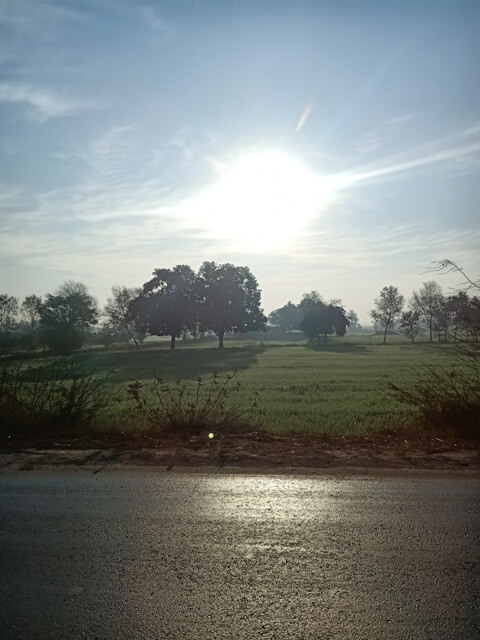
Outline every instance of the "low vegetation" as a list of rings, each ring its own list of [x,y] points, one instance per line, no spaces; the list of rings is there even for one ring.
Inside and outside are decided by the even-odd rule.
[[[403,311],[405,299],[394,286],[383,287],[370,314],[377,324],[374,336],[346,336],[347,327],[360,329],[354,310],[347,312],[338,298],[325,302],[316,290],[305,294],[298,306],[290,302],[269,315],[270,328],[267,333],[256,280],[248,268],[205,261],[197,274],[186,265],[154,270],[154,277],[139,289],[116,287],[105,309],[110,323],[104,330],[111,338],[123,334],[134,344],[80,348],[99,316],[99,307],[82,283],[67,282],[43,300],[31,295],[19,306],[15,297],[0,295],[0,347],[4,348],[0,371],[0,413],[2,433],[11,438],[20,433],[40,434],[95,429],[124,432],[142,431],[189,436],[207,431],[261,428],[272,433],[296,432],[356,436],[374,431],[407,427],[478,438],[480,421],[480,283],[471,279],[453,262],[445,260],[433,270],[459,272],[465,279],[464,290],[445,297],[436,281],[425,282],[412,296],[409,310]],[[169,347],[165,341],[145,342],[146,336],[169,337]],[[256,340],[242,341],[241,335],[250,331]],[[60,359],[52,357],[54,353],[69,354]],[[173,350],[181,336],[181,349]],[[397,325],[403,335],[394,332]]]
[[[330,338],[327,345],[312,347],[303,342],[243,342],[232,339],[224,350],[218,350],[214,342],[189,341],[182,344],[182,348],[172,352],[164,342],[146,344],[137,352],[134,347],[85,349],[62,361],[32,357],[26,360],[11,360],[2,369],[1,405],[3,434],[15,438],[21,426],[36,434],[53,431],[104,430],[121,432],[146,431],[186,434],[238,428],[261,429],[278,434],[294,432],[354,436],[400,427],[423,428],[425,412],[408,390],[422,389],[418,379],[420,372],[448,370],[457,347],[452,344],[409,343],[403,338],[394,335],[386,346],[380,343],[379,337]],[[425,374],[424,382],[434,386],[436,382]],[[392,392],[392,387],[406,390],[404,395]]]
[[[221,375],[215,372],[208,378],[198,377],[195,381],[187,380],[178,380],[172,383],[158,376],[151,384],[146,386],[137,380],[128,386],[128,393],[134,402],[139,414],[143,417],[153,432],[181,436],[197,435],[209,431],[212,437],[218,432],[223,433],[251,426],[252,413],[257,409],[257,391],[253,392],[252,400],[244,406],[238,406],[232,397],[240,392],[241,385],[238,379],[238,371]]]
[[[105,385],[107,373],[84,369],[77,363],[60,359],[38,359],[31,362],[18,361],[0,368],[0,433],[8,438],[26,434],[36,436],[49,435],[57,433],[78,433],[105,419],[103,414],[111,401],[111,395]]]

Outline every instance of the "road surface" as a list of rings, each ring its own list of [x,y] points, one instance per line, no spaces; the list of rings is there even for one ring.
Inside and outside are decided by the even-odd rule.
[[[389,477],[187,474],[135,470],[102,472],[42,471],[0,473],[0,637],[4,639],[116,639],[240,640],[264,638],[280,640],[480,639],[480,478],[452,478],[430,473]]]

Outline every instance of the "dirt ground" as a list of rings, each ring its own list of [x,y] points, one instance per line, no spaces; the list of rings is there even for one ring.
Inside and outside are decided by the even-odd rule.
[[[88,437],[73,439],[58,438],[40,442],[6,442],[0,448],[0,469],[28,470],[44,466],[82,466],[96,470],[109,466],[128,465],[159,467],[168,470],[179,468],[224,467],[242,469],[313,470],[351,468],[396,469],[480,470],[480,443],[464,441],[450,437],[435,437],[424,435],[413,438],[411,433],[387,432],[359,438],[335,437],[321,437],[309,435],[276,436],[260,432],[226,435],[209,439],[207,435],[190,438],[186,441],[142,436],[126,440],[103,439]]]

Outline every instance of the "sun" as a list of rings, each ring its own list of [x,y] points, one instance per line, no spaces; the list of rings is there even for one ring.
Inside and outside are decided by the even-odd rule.
[[[231,243],[238,249],[264,251],[288,246],[302,231],[306,225],[331,198],[334,190],[328,179],[317,176],[298,159],[288,153],[277,150],[266,150],[245,153],[240,155],[220,172],[217,182],[192,199],[190,203],[191,213],[195,212],[196,222],[204,225],[210,234]]]

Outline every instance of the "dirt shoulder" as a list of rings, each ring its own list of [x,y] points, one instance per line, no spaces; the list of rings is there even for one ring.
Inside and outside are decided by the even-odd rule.
[[[29,470],[41,467],[85,467],[95,471],[104,468],[122,466],[155,467],[170,470],[181,468],[216,468],[290,471],[340,469],[407,469],[457,471],[461,470],[480,471],[480,444],[446,437],[421,437],[413,438],[401,433],[388,433],[360,438],[334,437],[321,437],[309,435],[276,436],[260,432],[224,436],[220,438],[192,437],[186,441],[142,436],[126,440],[87,437],[74,439],[52,439],[39,442],[7,442],[0,449],[0,469]]]

